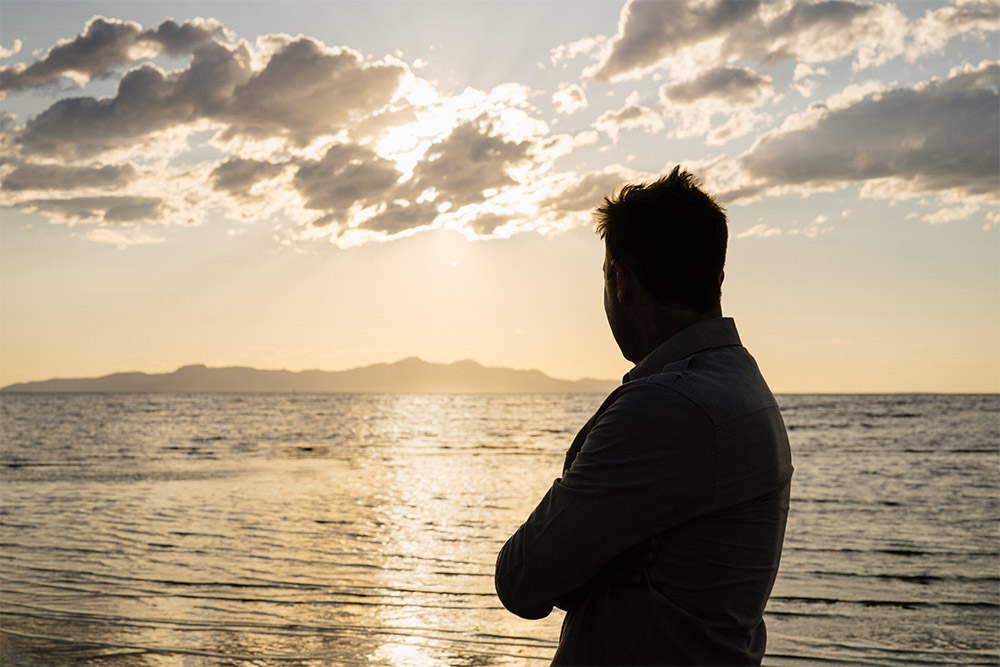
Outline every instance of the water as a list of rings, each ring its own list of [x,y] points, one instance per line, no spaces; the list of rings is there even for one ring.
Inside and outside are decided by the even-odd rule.
[[[554,651],[561,613],[540,621],[523,621],[504,611],[492,592],[495,555],[558,474],[565,449],[603,397],[592,395],[274,395],[7,394],[0,403],[0,663],[7,665],[99,664],[104,665],[545,665]],[[891,396],[779,396],[790,432],[796,473],[782,567],[767,612],[769,643],[765,664],[999,664],[1000,654],[1000,396]]]

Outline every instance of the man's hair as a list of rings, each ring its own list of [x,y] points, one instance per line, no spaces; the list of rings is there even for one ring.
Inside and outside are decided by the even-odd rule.
[[[626,185],[615,195],[606,196],[602,205],[597,208],[596,231],[603,240],[609,257],[626,265],[636,276],[641,285],[655,298],[661,301],[690,308],[700,313],[708,312],[719,303],[721,294],[719,279],[724,265],[728,235],[725,211],[712,197],[701,190],[695,177],[677,166],[669,174],[650,184],[643,183]]]

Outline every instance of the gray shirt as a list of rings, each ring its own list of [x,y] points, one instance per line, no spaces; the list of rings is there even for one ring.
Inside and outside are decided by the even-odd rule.
[[[568,452],[562,478],[556,480],[531,515],[502,548],[496,564],[496,590],[505,608],[524,618],[545,618],[555,605],[567,611],[553,665],[651,664],[668,665],[710,664],[715,665],[760,664],[766,640],[762,614],[777,573],[787,515],[792,467],[786,430],[774,398],[729,318],[716,318],[697,323],[677,333],[637,364],[578,434]],[[655,537],[654,562],[640,567],[640,585],[624,586],[608,578],[622,567],[626,551]]]

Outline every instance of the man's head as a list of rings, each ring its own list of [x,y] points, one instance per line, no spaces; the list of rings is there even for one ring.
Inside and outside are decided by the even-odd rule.
[[[615,195],[608,196],[597,211],[596,231],[604,241],[608,257],[627,266],[651,296],[663,302],[706,314],[719,306],[721,293],[721,282],[728,236],[725,212],[712,197],[701,190],[695,178],[677,166],[666,176],[651,184],[626,185]]]
[[[597,210],[596,230],[605,243],[605,306],[612,329],[626,357],[635,362],[679,328],[696,321],[721,315],[720,298],[728,234],[725,212],[711,197],[702,191],[692,175],[676,167],[666,176],[653,183],[626,185],[615,195],[608,196]]]

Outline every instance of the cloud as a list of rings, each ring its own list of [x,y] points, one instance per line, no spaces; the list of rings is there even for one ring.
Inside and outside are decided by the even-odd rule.
[[[600,115],[594,123],[594,127],[609,136],[616,142],[622,130],[641,129],[654,134],[664,128],[663,118],[655,110],[638,104],[638,95],[632,94],[626,100],[626,105],[620,109],[606,112]]]
[[[556,107],[557,112],[563,114],[571,114],[587,107],[588,103],[583,88],[576,84],[562,83],[552,96],[552,100]]]
[[[933,48],[930,39],[898,38],[900,14],[893,6],[858,2],[746,2],[628,2],[616,38],[591,37],[551,52],[555,64],[589,54],[613,81],[663,66],[651,83],[616,107],[620,87],[610,91],[604,107],[578,113],[600,103],[590,87],[566,81],[548,95],[514,83],[444,95],[436,81],[420,79],[398,56],[374,57],[304,36],[270,35],[236,42],[214,21],[165,22],[153,31],[131,22],[94,17],[81,35],[56,45],[34,63],[2,70],[16,73],[11,91],[52,84],[62,78],[119,77],[112,95],[64,97],[18,125],[12,115],[0,113],[0,204],[38,213],[56,221],[92,224],[94,237],[120,246],[163,239],[130,231],[133,223],[196,224],[212,212],[242,221],[281,219],[283,240],[326,238],[342,247],[396,238],[428,229],[454,229],[471,238],[498,238],[529,230],[550,233],[587,223],[595,204],[625,182],[655,178],[617,165],[594,170],[588,162],[632,129],[710,145],[747,135],[780,111],[773,80],[760,66],[789,57],[799,60],[790,84],[812,94],[826,58],[852,57],[856,67],[867,66],[890,54]],[[863,197],[953,192],[973,199],[995,195],[997,174],[997,64],[956,67],[945,80],[903,87],[864,80],[788,118],[742,154],[703,158],[707,182],[728,202],[792,190],[807,192],[861,181]],[[990,31],[977,2],[922,16],[954,35]],[[535,102],[573,117],[573,132],[553,135]],[[931,221],[947,221],[971,210],[958,194]],[[862,54],[860,45],[874,34],[893,37]],[[784,235],[821,233],[829,225],[783,229]],[[186,57],[181,63],[146,59],[167,52]],[[752,70],[739,59],[755,58]]]
[[[23,46],[23,42],[19,39],[15,39],[12,48],[6,48],[0,45],[0,58],[7,58],[12,56],[20,52]],[[2,72],[1,68],[0,72]]]
[[[732,114],[721,126],[713,127],[708,133],[704,142],[708,145],[719,145],[748,134],[770,119],[768,115],[756,113],[748,109],[740,109]]]
[[[662,105],[672,137],[681,138],[704,135],[706,144],[717,145],[747,134],[769,118],[755,109],[774,96],[772,79],[747,68],[737,67],[721,67],[706,71],[688,80],[661,86],[659,90]],[[716,119],[720,115],[723,119],[721,125],[716,125]]]
[[[19,164],[1,180],[3,189],[16,192],[30,190],[71,190],[85,188],[111,189],[124,187],[137,176],[137,172],[131,164],[117,165],[105,165],[100,167],[82,166],[69,166],[53,164]]]
[[[141,65],[123,75],[116,96],[107,98],[79,97],[60,100],[26,124],[17,141],[26,152],[44,155],[67,155],[77,160],[132,146],[155,133],[204,121],[222,129],[221,138],[279,138],[301,146],[318,137],[337,134],[381,113],[393,98],[406,71],[403,65],[364,62],[359,53],[348,49],[331,49],[307,37],[294,40],[281,40],[260,71],[252,69],[252,55],[245,43],[232,48],[213,42],[195,49],[188,69],[170,73],[150,64]]]
[[[19,202],[18,206],[23,209],[47,214],[57,219],[69,222],[86,221],[101,221],[109,223],[123,223],[159,220],[163,213],[163,200],[157,197],[123,196],[93,196],[89,197],[35,199]]]
[[[692,79],[662,86],[660,90],[662,97],[671,103],[688,104],[707,98],[719,99],[733,106],[757,102],[762,92],[773,90],[771,77],[763,76],[748,68],[740,67],[720,67],[703,73]]]
[[[148,232],[134,228],[126,229],[119,227],[112,227],[102,226],[90,230],[82,236],[87,240],[115,245],[118,249],[123,250],[131,246],[163,243],[167,240],[163,237],[155,236]]]
[[[145,138],[154,133],[176,126],[194,122],[198,117],[196,108],[178,95],[178,77],[166,73],[152,65],[144,65],[128,72],[120,82],[117,96],[99,99],[88,97],[69,98],[58,101],[36,117],[28,121],[15,140],[23,152],[34,155],[49,156],[63,156],[73,159],[84,159],[117,149],[132,149]]]
[[[862,69],[880,64],[902,53],[907,26],[906,17],[893,5],[843,0],[827,0],[819,2],[798,1],[788,5],[786,10],[769,19],[766,15],[768,7],[762,7],[746,29],[737,30],[726,38],[722,53],[747,58],[758,58],[768,63],[790,60],[812,64],[830,62],[853,56],[855,69]]]
[[[550,61],[554,64],[575,58],[592,52],[598,49],[607,41],[602,35],[597,37],[586,37],[564,45],[560,45],[552,49],[550,53]]]
[[[933,224],[939,224],[951,222],[968,218],[979,211],[981,207],[975,203],[968,203],[963,205],[949,208],[941,208],[932,213],[922,217],[923,221]]]
[[[534,146],[533,153],[539,160],[551,162],[581,147],[596,144],[601,137],[595,130],[586,130],[573,135],[563,134],[550,136],[539,139]]]
[[[509,140],[497,132],[493,124],[485,117],[476,120],[463,122],[446,138],[431,145],[423,158],[414,169],[417,192],[432,188],[440,193],[441,199],[459,206],[484,201],[486,190],[499,189],[518,182],[510,173],[511,168],[529,161],[529,140]]]
[[[623,8],[619,20],[618,34],[612,39],[599,65],[591,73],[595,79],[609,81],[642,72],[653,67],[674,51],[721,35],[752,18],[760,10],[761,3],[755,0],[718,0],[711,2],[700,0],[680,0],[673,2],[660,2],[656,0],[629,0]]]
[[[223,136],[228,138],[238,135],[271,137],[284,135],[301,146],[322,135],[333,135],[382,110],[392,101],[407,71],[404,65],[386,62],[366,63],[359,52],[344,47],[330,48],[311,38],[300,37],[286,42],[271,56],[262,70],[252,72],[246,81],[234,87],[229,103],[208,116],[229,125]]]
[[[384,201],[400,176],[393,162],[381,158],[366,148],[353,144],[337,144],[330,147],[321,159],[316,161],[301,160],[293,180],[294,186],[303,197],[307,208],[324,212],[335,217],[344,218],[349,209],[355,206],[366,207]]]
[[[792,86],[802,97],[811,97],[819,85],[815,77],[828,76],[828,69],[821,67],[814,67],[804,63],[798,63],[794,69]]]
[[[260,182],[270,180],[281,174],[286,168],[285,163],[273,163],[268,161],[237,158],[230,158],[214,168],[211,174],[212,185],[214,189],[227,192],[235,197],[244,199],[253,198],[250,192],[254,185]]]
[[[809,125],[765,134],[740,160],[742,168],[762,188],[785,185],[818,187],[879,179],[902,181],[910,192],[933,192],[954,189],[969,196],[996,196],[1000,175],[1000,97],[997,90],[1000,79],[1000,64],[982,62],[978,67],[958,70],[946,81],[934,81],[912,88],[901,88],[871,93],[840,108],[816,108]]]
[[[416,228],[432,225],[438,215],[437,207],[432,203],[424,202],[415,204],[395,202],[391,202],[374,215],[361,223],[361,228],[378,232],[384,232],[390,235],[398,234]]]
[[[194,19],[179,25],[171,20],[165,21],[155,30],[143,30],[139,23],[94,16],[86,24],[83,32],[73,39],[61,41],[51,48],[45,56],[29,65],[21,64],[0,68],[0,91],[11,92],[51,84],[68,75],[86,81],[108,74],[113,67],[139,59],[165,53],[173,55],[187,53],[199,45],[223,33],[221,25],[213,19]]]
[[[563,214],[585,211],[589,212],[602,203],[603,198],[627,183],[642,180],[633,172],[629,172],[616,165],[605,170],[588,173],[580,177],[565,178],[558,194],[544,199],[540,206],[544,209]]]
[[[748,0],[676,0],[668,3],[655,0],[630,0],[621,11],[617,35],[608,42],[598,62],[585,73],[598,80],[610,81],[639,76],[659,66],[671,70],[674,76],[715,69],[736,59],[757,60],[771,65],[788,59],[807,64],[820,64],[852,57],[855,70],[876,66],[905,53],[910,60],[940,48],[952,38],[965,34],[984,34],[997,31],[998,5],[995,0],[973,1],[931,11],[911,21],[892,4],[848,0],[796,1],[777,3]]]
[[[501,226],[508,222],[508,217],[492,213],[486,213],[480,215],[472,220],[468,225],[477,235],[484,236],[490,236]]]
[[[268,34],[252,44],[189,40],[190,60],[173,72],[145,62],[122,74],[116,93],[102,98],[82,96],[60,99],[19,127],[9,113],[0,118],[0,139],[6,151],[1,203],[69,222],[123,222],[145,220],[198,223],[207,206],[220,206],[228,217],[242,221],[280,213],[301,227],[289,237],[310,238],[325,234],[342,246],[393,237],[414,229],[450,225],[488,236],[509,218],[494,224],[470,207],[502,199],[507,190],[521,188],[550,169],[559,152],[595,140],[588,135],[556,141],[545,123],[532,117],[529,88],[505,83],[487,92],[468,89],[453,97],[442,96],[431,82],[419,80],[404,65],[393,60],[369,61],[350,48],[327,46],[311,38]],[[94,19],[85,37],[110,26],[109,55],[91,57],[91,75],[102,71],[97,63],[119,62],[128,54],[123,46],[151,33],[135,23]],[[206,147],[224,152],[223,160],[190,162],[194,133],[207,130],[215,134]],[[54,72],[65,51],[55,46],[42,62]],[[182,48],[184,41],[161,27],[157,33],[170,48]],[[83,38],[64,43],[82,52]],[[114,188],[115,198],[99,192]],[[17,197],[28,190],[36,196]]]
[[[917,58],[925,53],[939,51],[948,41],[956,36],[968,34],[984,35],[997,32],[1000,19],[1000,3],[996,0],[960,0],[954,5],[927,11],[924,16],[915,21],[911,29],[912,41],[907,48],[907,57],[912,60]]]
[[[996,209],[989,212],[985,216],[987,221],[983,227],[983,229],[987,231],[993,227],[1000,225],[1000,209]]]
[[[779,228],[770,227],[765,223],[759,223],[740,233],[736,234],[736,238],[740,239],[747,238],[765,238],[782,234],[782,230]]]

